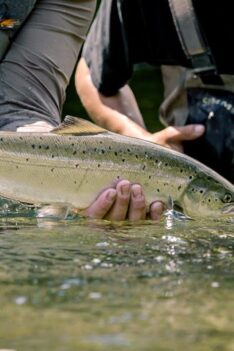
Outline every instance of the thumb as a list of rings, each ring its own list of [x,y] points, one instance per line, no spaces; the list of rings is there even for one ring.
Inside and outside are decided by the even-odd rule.
[[[191,124],[189,125],[188,125],[180,127],[170,127],[166,128],[167,130],[167,138],[168,140],[176,142],[177,141],[189,140],[193,140],[201,136],[205,132],[205,128],[204,125],[198,124]]]

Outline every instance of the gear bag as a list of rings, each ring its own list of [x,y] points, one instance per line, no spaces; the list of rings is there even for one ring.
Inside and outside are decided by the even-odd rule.
[[[214,58],[204,35],[200,31],[199,24],[191,0],[168,0],[176,29],[183,49],[193,68],[188,69],[177,66],[173,67],[167,66],[162,66],[163,77],[165,88],[166,98],[160,108],[160,116],[163,123],[167,125],[183,125],[196,123],[205,125],[206,129],[205,134],[197,140],[184,142],[184,147],[185,153],[199,160],[215,170],[234,183],[234,76],[218,74]]]

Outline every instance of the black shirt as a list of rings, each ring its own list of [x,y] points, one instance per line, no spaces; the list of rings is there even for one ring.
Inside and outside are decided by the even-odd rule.
[[[107,96],[115,94],[131,77],[134,64],[144,62],[157,66],[162,65],[179,65],[187,67],[191,67],[190,63],[185,56],[179,41],[167,0],[102,0],[99,10],[85,44],[83,52],[83,55],[91,71],[92,80],[100,92]],[[221,3],[216,0],[194,0],[193,2],[201,28],[208,42],[214,57],[217,67],[219,73],[234,74],[234,56],[233,52],[234,36],[234,25],[231,1],[225,0]]]

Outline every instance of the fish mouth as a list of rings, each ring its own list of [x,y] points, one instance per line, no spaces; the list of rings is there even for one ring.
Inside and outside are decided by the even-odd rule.
[[[233,202],[229,204],[227,204],[227,205],[223,207],[222,212],[224,214],[231,215],[229,214],[234,215],[234,204]]]

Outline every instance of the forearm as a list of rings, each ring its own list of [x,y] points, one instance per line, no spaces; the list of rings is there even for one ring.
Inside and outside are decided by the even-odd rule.
[[[83,104],[89,115],[96,123],[107,129],[120,134],[125,135],[143,138],[149,135],[145,128],[144,122],[131,89],[126,85],[115,95],[110,97],[106,97],[99,93],[92,81],[89,70],[83,58],[78,65],[75,79],[77,91]]]

